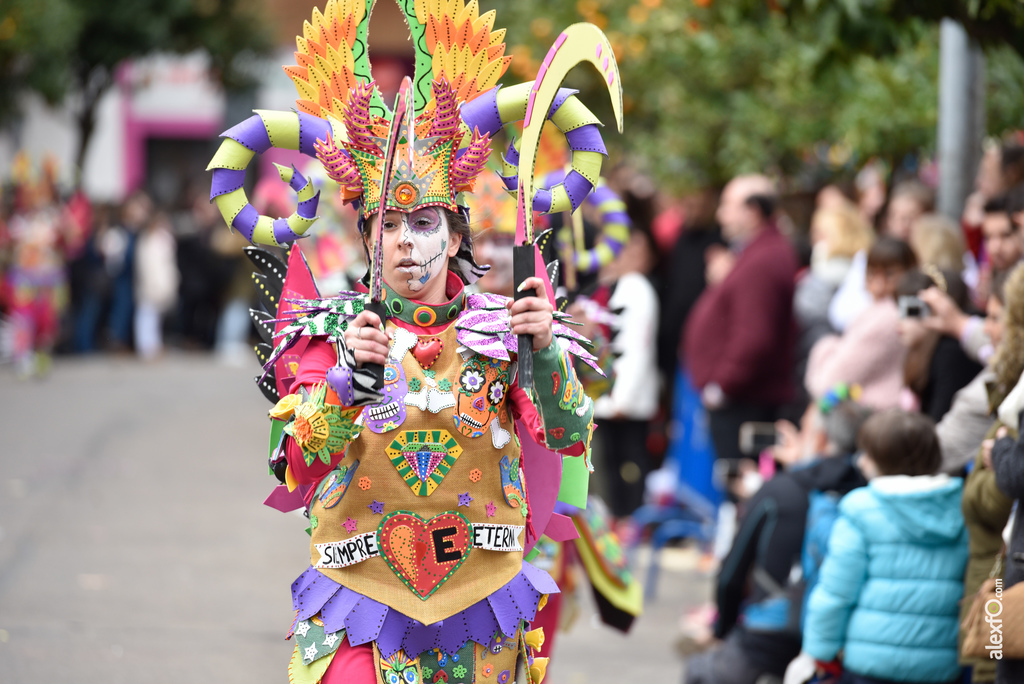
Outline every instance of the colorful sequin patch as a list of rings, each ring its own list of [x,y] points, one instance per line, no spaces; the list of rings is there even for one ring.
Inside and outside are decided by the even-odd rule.
[[[569,360],[569,352],[562,351],[558,356],[559,371],[565,380],[559,402],[559,407],[564,410],[575,411],[585,406],[588,399],[585,393],[583,385],[579,381]]]
[[[519,467],[520,459],[510,460],[507,456],[503,456],[500,462],[503,494],[507,504],[513,508],[519,508],[525,518],[528,511]]]
[[[316,495],[324,509],[330,509],[337,505],[345,494],[353,479],[355,473],[360,463],[356,459],[351,465],[338,467],[326,478],[321,482]]]
[[[428,496],[433,493],[453,466],[463,450],[453,436],[447,430],[428,430],[426,431],[405,431],[399,434],[385,450],[387,455],[403,479],[417,496]]]
[[[386,684],[420,684],[420,670],[418,666],[418,659],[410,659],[400,650],[389,657],[381,657],[379,663],[382,681]]]
[[[379,552],[390,568],[414,594],[425,600],[446,582],[465,561],[472,546],[473,537],[469,521],[462,515],[456,512],[445,512],[426,521],[414,512],[398,511],[385,516],[378,529]]]
[[[469,640],[457,653],[449,653],[436,649],[422,653],[419,658],[424,682],[445,682],[449,684],[473,684],[475,677],[475,646],[475,642]]]

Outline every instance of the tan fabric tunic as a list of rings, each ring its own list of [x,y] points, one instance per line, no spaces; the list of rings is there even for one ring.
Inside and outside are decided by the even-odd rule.
[[[466,608],[501,588],[522,569],[525,516],[514,485],[507,501],[502,478],[502,460],[506,460],[507,479],[522,487],[518,464],[520,448],[507,407],[510,389],[509,364],[473,354],[466,361],[458,353],[454,324],[440,334],[419,336],[420,348],[403,353],[400,372],[396,365],[386,372],[386,391],[400,399],[406,384],[414,402],[416,386],[432,395],[426,410],[408,404],[403,422],[377,435],[367,425],[351,444],[340,466],[358,465],[340,502],[318,490],[311,507],[312,535],[311,564],[317,566],[322,556],[316,545],[353,539],[377,531],[350,548],[361,561],[340,568],[318,567],[322,573],[346,587],[381,602],[424,624],[432,624]],[[490,421],[497,417],[501,429],[495,442]],[[489,550],[494,547],[519,546],[519,551]],[[364,408],[364,420],[376,412]],[[434,388],[426,371],[434,371]],[[470,397],[460,392],[478,388]],[[459,413],[462,430],[456,425],[455,415]],[[396,326],[388,322],[388,332],[396,332]],[[448,405],[435,413],[428,409]],[[438,347],[440,354],[430,363]]]

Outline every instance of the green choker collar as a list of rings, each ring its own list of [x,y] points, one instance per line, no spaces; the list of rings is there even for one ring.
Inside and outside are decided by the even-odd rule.
[[[390,316],[410,324],[422,327],[428,327],[446,324],[456,319],[465,307],[465,292],[460,292],[454,299],[439,305],[431,305],[413,301],[402,297],[389,288],[384,287],[384,303]]]

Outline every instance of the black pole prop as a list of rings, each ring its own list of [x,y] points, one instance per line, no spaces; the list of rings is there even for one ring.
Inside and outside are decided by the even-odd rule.
[[[398,141],[403,122],[408,113],[406,106],[410,104],[412,82],[407,76],[403,81],[397,97],[391,122],[382,175],[380,204],[377,213],[377,233],[371,265],[370,286],[370,297],[365,309],[376,314],[383,324],[386,320],[387,310],[382,300],[383,286],[382,266],[383,254],[383,227],[387,205],[387,195],[392,175]],[[384,379],[384,366],[380,364],[366,364],[365,368],[373,373],[375,378],[374,389],[379,391],[383,389]]]
[[[367,363],[364,367],[368,370],[373,373],[375,379],[373,386],[375,390],[380,391],[383,389],[384,381],[384,366],[376,363]],[[377,302],[371,301],[364,305],[364,310],[374,313],[378,316],[382,323],[386,322],[387,315],[387,311],[383,302]]]
[[[518,284],[513,298],[517,301],[526,297],[542,295],[529,288],[519,292],[519,285],[535,275],[535,245],[514,245],[513,250],[513,266],[514,282]],[[534,388],[533,343],[533,336],[528,334],[518,335],[518,384],[520,388],[532,392]]]

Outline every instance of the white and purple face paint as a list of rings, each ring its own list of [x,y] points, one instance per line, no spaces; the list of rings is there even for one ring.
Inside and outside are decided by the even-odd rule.
[[[422,290],[430,280],[447,270],[447,252],[449,233],[447,219],[444,212],[434,207],[426,207],[407,214],[396,212],[388,212],[384,221],[384,232],[398,231],[397,240],[399,246],[408,245],[412,250],[398,261],[396,269],[398,275],[407,277],[407,286],[412,293]]]

